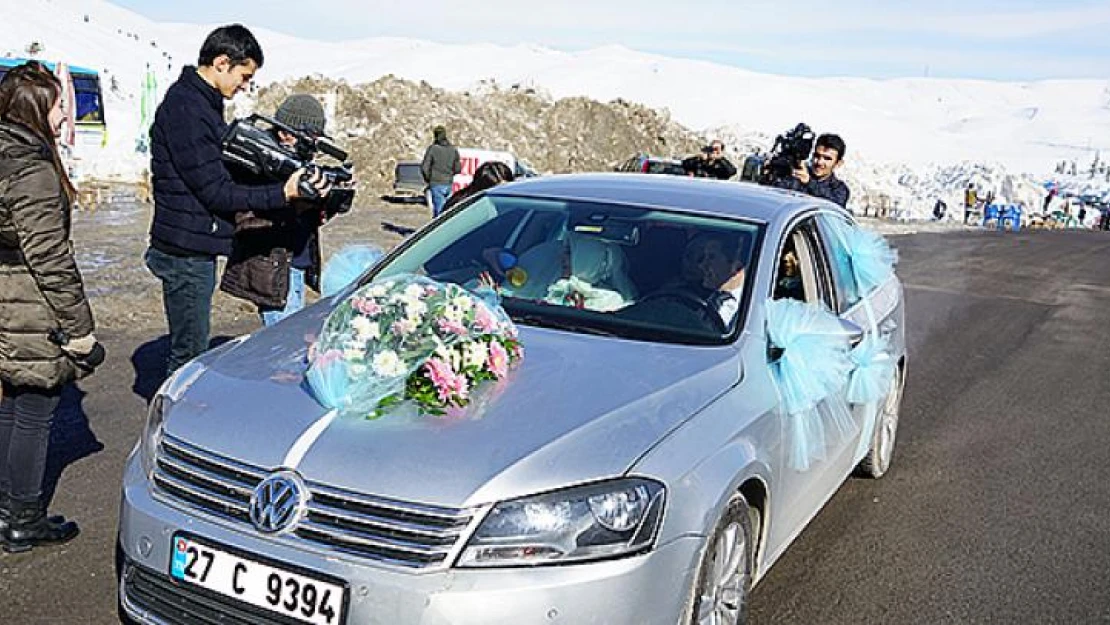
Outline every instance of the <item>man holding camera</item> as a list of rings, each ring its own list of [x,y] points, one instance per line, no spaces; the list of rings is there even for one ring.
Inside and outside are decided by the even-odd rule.
[[[333,213],[319,200],[301,198],[290,202],[285,210],[258,213],[242,212],[235,214],[236,225],[231,254],[221,280],[219,289],[257,305],[264,325],[270,326],[305,307],[305,285],[318,292],[322,264],[318,233],[319,226]],[[326,115],[322,105],[315,97],[305,94],[294,94],[287,97],[278,107],[274,117],[276,121],[311,139],[325,137]],[[272,130],[278,144],[293,151],[297,150],[299,140],[296,134],[277,128]],[[343,192],[338,184],[329,194],[327,200],[338,199]]]
[[[727,180],[731,178],[737,173],[737,169],[724,155],[724,144],[719,140],[713,140],[711,144],[703,148],[699,154],[687,158],[682,161],[682,166],[687,175],[695,177],[713,178],[721,180]]]
[[[835,176],[835,170],[841,166],[846,149],[846,145],[842,138],[834,134],[824,134],[817,137],[810,163],[798,163],[792,173],[792,178],[782,187],[826,199],[845,208],[851,194],[848,186]]]
[[[151,131],[151,170],[155,206],[150,233],[150,245],[145,255],[147,267],[162,281],[164,306],[171,340],[166,373],[171,373],[208,348],[211,302],[216,280],[216,257],[231,253],[232,215],[239,211],[265,212],[283,209],[288,201],[301,196],[299,185],[305,172],[297,171],[284,183],[250,186],[235,184],[222,161],[221,141],[226,130],[223,103],[248,87],[255,73],[263,65],[263,52],[249,29],[237,24],[221,27],[209,34],[201,48],[197,67],[186,66],[180,77],[168,90],[156,112]],[[308,181],[323,195],[328,188],[321,175]]]

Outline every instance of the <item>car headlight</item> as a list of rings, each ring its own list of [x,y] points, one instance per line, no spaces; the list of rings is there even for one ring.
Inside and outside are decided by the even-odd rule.
[[[163,383],[149,404],[146,421],[140,442],[140,451],[142,464],[145,474],[149,477],[154,470],[157,451],[162,438],[166,416],[173,404],[179,400],[193,383],[205,372],[206,366],[194,361],[180,368]]]
[[[631,555],[650,549],[662,520],[665,495],[665,488],[657,482],[638,478],[628,478],[572,488],[527,498],[499,503],[488,514],[469,541],[458,562],[458,567],[484,567],[527,566],[596,560]]]

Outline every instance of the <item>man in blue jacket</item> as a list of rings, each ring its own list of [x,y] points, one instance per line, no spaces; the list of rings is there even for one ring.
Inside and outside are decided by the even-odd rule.
[[[212,296],[216,282],[216,257],[230,254],[233,231],[233,213],[241,211],[267,212],[282,209],[288,201],[299,197],[298,184],[303,172],[297,171],[286,182],[251,187],[234,183],[222,160],[221,141],[225,133],[224,102],[246,88],[263,62],[262,48],[247,28],[237,24],[221,27],[209,34],[201,48],[197,67],[186,66],[178,80],[170,87],[157,110],[151,130],[151,167],[155,207],[145,259],[148,269],[162,281],[164,306],[171,340],[166,372],[170,373],[208,348]],[[324,195],[328,190],[318,175],[312,182]]]

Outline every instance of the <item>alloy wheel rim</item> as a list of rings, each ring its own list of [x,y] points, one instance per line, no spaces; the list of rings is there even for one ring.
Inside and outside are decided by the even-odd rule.
[[[747,567],[747,550],[746,539],[742,526],[736,522],[732,522],[719,535],[713,546],[713,564],[704,582],[697,621],[700,625],[732,625],[736,623],[746,597],[746,581],[749,574]]]

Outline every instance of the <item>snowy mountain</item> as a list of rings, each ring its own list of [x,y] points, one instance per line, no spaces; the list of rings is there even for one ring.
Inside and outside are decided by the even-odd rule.
[[[674,119],[690,128],[728,137],[770,138],[804,120],[818,132],[838,132],[847,139],[850,169],[898,181],[909,166],[918,180],[935,177],[927,172],[984,167],[1000,172],[1026,172],[1049,177],[1056,163],[1067,158],[1088,163],[1098,150],[1110,154],[1110,80],[1061,80],[1023,83],[915,78],[884,80],[849,78],[810,79],[762,74],[720,64],[659,56],[614,46],[570,53],[533,46],[449,45],[391,37],[339,42],[312,41],[253,28],[267,55],[258,79],[261,83],[317,74],[361,84],[391,74],[453,90],[467,90],[490,78],[501,84],[531,86],[557,98],[581,95],[604,101],[619,98],[669,110]],[[135,171],[144,159],[134,157],[140,80],[145,66],[153,67],[163,88],[175,79],[183,64],[192,63],[209,26],[156,23],[103,0],[27,0],[5,4],[5,28],[0,30],[0,54],[22,57],[31,41],[41,44],[40,58],[96,68],[102,72],[110,131],[109,156],[96,165],[102,170]],[[448,65],[443,59],[461,59]]]

